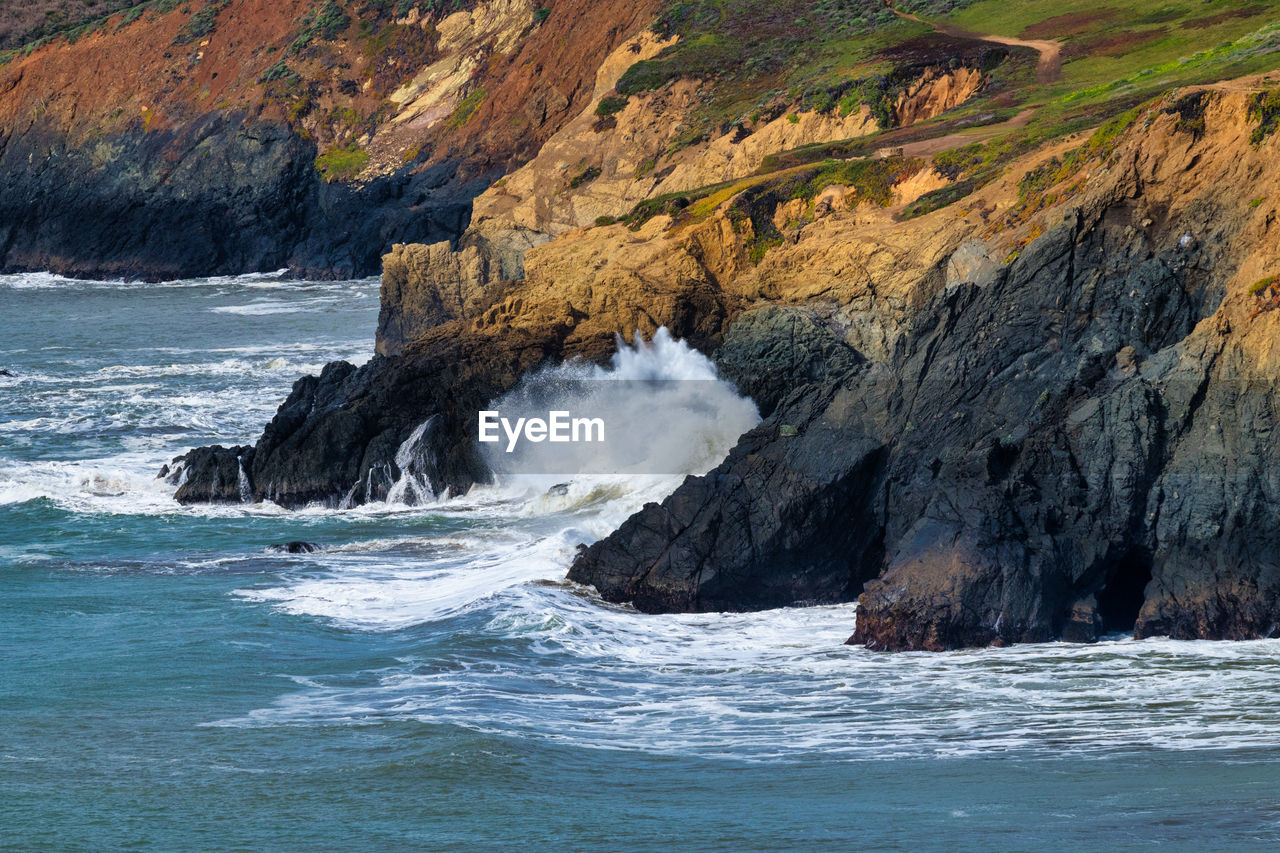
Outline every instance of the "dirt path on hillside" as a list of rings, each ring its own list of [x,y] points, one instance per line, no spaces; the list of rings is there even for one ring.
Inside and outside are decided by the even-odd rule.
[[[893,0],[885,0],[887,7],[899,17],[932,27],[935,31],[954,37],[980,40],[1013,47],[1026,47],[1037,51],[1040,56],[1037,66],[1037,83],[1044,84],[1054,82],[1060,77],[1062,64],[1061,57],[1061,44],[1055,41],[1045,40],[1027,40],[972,32],[950,25],[923,20],[914,14],[903,12],[895,8]]]
[[[1280,75],[1275,71],[1268,71],[1227,81],[1222,81],[1186,87],[1191,90],[1209,90],[1225,92],[1234,92],[1253,93],[1273,87],[1280,79]]]
[[[1037,109],[1032,107],[1023,110],[1013,117],[1003,122],[972,128],[933,138],[905,143],[901,146],[905,157],[921,157],[932,156],[946,150],[985,141],[1007,130],[1026,126]]]

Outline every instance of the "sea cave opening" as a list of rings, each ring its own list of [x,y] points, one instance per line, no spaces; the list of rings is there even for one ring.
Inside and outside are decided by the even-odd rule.
[[[1145,588],[1152,578],[1151,560],[1141,551],[1125,553],[1121,558],[1116,560],[1108,573],[1106,582],[1096,595],[1098,610],[1105,632],[1134,632],[1139,612],[1145,600]]]

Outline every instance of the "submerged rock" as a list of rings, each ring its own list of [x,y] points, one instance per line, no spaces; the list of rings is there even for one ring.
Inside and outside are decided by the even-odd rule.
[[[319,552],[322,548],[318,544],[302,541],[290,541],[290,542],[279,544],[274,544],[268,547],[268,550],[279,553],[298,554]]]

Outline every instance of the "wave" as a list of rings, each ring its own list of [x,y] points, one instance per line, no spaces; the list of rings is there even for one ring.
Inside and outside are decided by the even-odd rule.
[[[712,362],[661,329],[649,343],[638,336],[631,345],[622,344],[608,368],[572,362],[537,373],[493,405],[506,411],[522,396],[537,392],[543,404],[571,409],[579,403],[580,378],[596,379],[591,392],[606,385],[621,392],[610,400],[621,422],[635,423],[643,430],[624,439],[631,447],[668,447],[651,430],[680,435],[678,458],[664,460],[658,467],[678,474],[590,474],[555,483],[555,476],[509,466],[496,485],[474,488],[464,501],[435,499],[429,487],[430,466],[420,449],[435,420],[425,420],[403,444],[395,458],[402,475],[383,504],[364,505],[361,511],[378,513],[399,506],[456,517],[469,514],[489,521],[484,533],[441,554],[427,553],[392,570],[382,561],[345,556],[336,560],[327,577],[309,577],[280,586],[240,591],[242,598],[274,604],[287,612],[327,618],[345,627],[364,630],[393,630],[450,617],[514,585],[562,580],[577,546],[608,534],[645,503],[664,499],[687,474],[701,474],[719,462],[742,433],[760,420],[754,404],[718,378]],[[683,381],[697,386],[695,396],[683,389]],[[654,411],[664,412],[660,423],[651,416]]]
[[[1272,749],[1280,708],[1263,700],[1280,674],[1280,641],[1222,644],[1112,638],[1093,646],[1050,644],[953,652],[886,655],[842,644],[854,629],[855,605],[780,609],[767,612],[648,615],[606,602],[562,579],[578,545],[605,534],[646,501],[659,499],[675,486],[676,477],[581,477],[551,491],[517,478],[472,493],[463,501],[421,505],[415,509],[466,527],[428,536],[379,536],[284,560],[279,581],[236,591],[238,599],[356,631],[401,632],[420,641],[394,665],[360,673],[309,674],[306,686],[248,714],[208,722],[210,726],[362,725],[409,720],[598,749],[767,761],[1026,756],[1102,758],[1137,750]],[[350,511],[371,514],[395,512],[395,504]]]
[[[242,316],[264,316],[280,314],[302,313],[331,310],[335,306],[346,302],[340,297],[320,297],[310,299],[286,301],[282,300],[258,300],[245,304],[213,307],[208,310],[214,313],[232,314]]]
[[[287,286],[290,281],[287,268],[271,272],[255,273],[149,282],[138,280],[72,278],[49,272],[34,272],[0,275],[0,286],[15,289],[58,289],[73,288],[98,289],[129,289],[216,286],[225,285],[252,286],[276,285]]]
[[[112,458],[66,461],[21,462],[0,458],[0,505],[20,504],[46,498],[69,512],[110,514],[170,511],[176,506],[169,487],[154,477],[161,463],[154,456],[143,454],[124,454]]]
[[[416,654],[412,663],[363,674],[354,688],[350,676],[313,676],[314,688],[243,716],[213,721],[216,726],[332,725],[411,720],[601,749],[758,761],[992,757],[1005,755],[1104,759],[1135,750],[1273,750],[1280,709],[1263,700],[1280,674],[1280,641],[1226,643],[1111,639],[1092,646],[1053,644],[955,652],[886,654],[841,645],[854,626],[853,605],[776,610],[749,614],[644,615],[561,587],[513,585],[441,625],[441,632],[466,632],[472,653]]]
[[[504,445],[502,441],[480,445],[490,468],[506,479],[517,480],[564,472],[604,473],[622,475],[703,474],[719,463],[742,434],[761,420],[754,402],[740,394],[732,383],[719,379],[714,363],[661,327],[648,343],[638,333],[630,346],[621,340],[608,368],[574,361],[533,373],[488,407],[513,423],[522,417],[548,417],[548,412],[558,411],[599,421],[598,441]]]
[[[755,761],[1021,755],[1105,757],[1131,750],[1272,749],[1280,711],[1271,699],[1280,668],[1280,641],[1225,643],[1113,640],[1086,647],[1057,644],[934,654],[885,655],[842,645],[854,627],[853,605],[735,614],[644,615],[563,581],[578,545],[609,533],[637,508],[670,492],[681,478],[667,475],[579,476],[566,482],[518,472],[501,483],[450,501],[407,499],[340,511],[318,506],[290,512],[269,503],[181,507],[155,471],[200,437],[255,436],[293,377],[358,347],[326,343],[260,345],[229,338],[215,349],[185,350],[178,336],[137,352],[169,353],[142,364],[61,364],[42,358],[24,375],[0,378],[19,407],[7,408],[0,461],[0,505],[34,504],[33,512],[9,511],[21,523],[58,512],[75,514],[76,543],[59,543],[49,526],[20,546],[0,548],[0,559],[56,571],[233,573],[228,600],[237,608],[269,608],[349,632],[394,633],[395,654],[373,669],[355,673],[336,660],[327,675],[311,665],[290,692],[246,714],[208,722],[219,727],[367,725],[385,721],[421,721],[604,750],[631,750]],[[716,383],[707,361],[678,342],[661,337],[622,349],[607,373],[639,382],[677,378]],[[200,525],[208,550],[192,549],[182,523],[132,526],[113,518],[95,524],[86,516],[123,514],[228,519],[228,524]],[[168,530],[164,558],[116,550],[111,538]],[[695,453],[697,467],[713,464],[752,414],[740,406],[741,421],[706,433],[713,444]],[[263,553],[266,543],[313,536],[325,545],[321,552],[295,555]],[[93,287],[77,282],[7,277],[0,287]],[[638,419],[669,402],[640,399],[631,416]],[[296,286],[268,278],[235,287]],[[561,368],[561,379],[595,368],[573,365]],[[302,300],[327,296],[326,283]],[[104,282],[103,287],[155,287]]]

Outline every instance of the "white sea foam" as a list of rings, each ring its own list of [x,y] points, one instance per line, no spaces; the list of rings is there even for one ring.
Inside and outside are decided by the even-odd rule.
[[[304,299],[275,300],[261,299],[248,303],[237,305],[218,306],[210,308],[211,312],[246,316],[260,316],[333,310],[336,306],[346,303],[349,297],[345,294]],[[371,294],[356,293],[357,297],[371,298]]]
[[[1233,643],[1111,640],[1092,646],[1057,644],[954,652],[889,655],[841,645],[853,628],[853,606],[777,610],[762,613],[652,616],[598,603],[556,587],[517,585],[474,605],[469,631],[486,636],[495,657],[423,661],[374,673],[371,687],[320,678],[321,688],[283,697],[273,706],[214,724],[234,726],[294,725],[410,719],[599,748],[759,760],[820,755],[826,760],[1023,755],[1106,757],[1134,750],[1273,749],[1280,708],[1271,698],[1280,669],[1280,641]]]
[[[68,288],[119,289],[225,286],[230,285],[240,287],[287,286],[293,283],[287,278],[288,270],[282,269],[274,272],[174,280],[158,282],[116,279],[108,280],[71,278],[48,272],[36,272],[0,275],[0,286],[15,289],[64,289]]]
[[[43,498],[51,500],[69,511],[89,513],[126,513],[171,511],[176,506],[172,499],[172,488],[154,477],[161,463],[151,454],[122,454],[117,457],[93,460],[18,462],[0,457],[0,505],[23,503]]]
[[[953,652],[888,655],[842,645],[855,626],[853,605],[774,610],[764,613],[649,615],[606,603],[561,581],[577,544],[605,535],[645,501],[658,499],[676,485],[672,478],[580,478],[551,493],[517,481],[474,491],[465,503],[439,502],[429,510],[445,517],[454,512],[487,524],[444,538],[382,537],[307,556],[307,575],[238,593],[242,598],[357,630],[398,630],[431,623],[433,636],[467,635],[469,651],[426,652],[352,681],[348,672],[312,678],[308,688],[243,716],[210,722],[218,726],[366,724],[389,720],[413,720],[597,748],[768,760],[820,754],[826,760],[1000,755],[1006,753],[1103,757],[1127,751],[1273,748],[1280,704],[1269,698],[1280,671],[1280,641],[1218,644],[1114,639],[1092,646],[1057,644]],[[391,512],[394,507],[363,507],[361,513]]]

